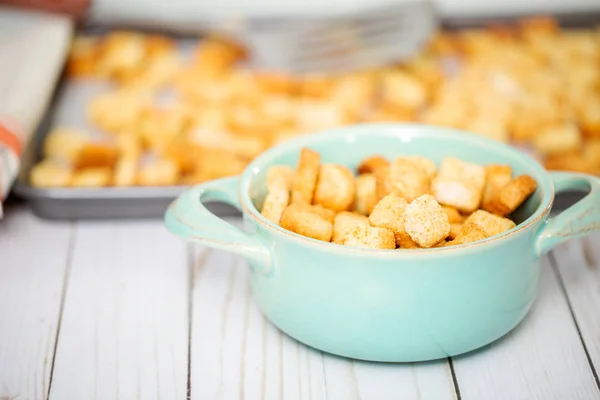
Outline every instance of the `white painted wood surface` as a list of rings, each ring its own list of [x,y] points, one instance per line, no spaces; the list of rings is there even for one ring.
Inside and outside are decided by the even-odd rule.
[[[310,348],[284,335],[266,321],[253,301],[249,284],[249,272],[245,262],[230,254],[198,247],[194,270],[192,313],[191,358],[191,399],[341,399],[430,399],[434,400],[454,399],[455,392],[447,360],[422,364],[382,364],[354,361],[332,356]]]
[[[11,208],[0,225],[0,399],[46,399],[50,388],[50,399],[186,399],[188,388],[192,399],[457,399],[449,361],[399,365],[360,362],[327,355],[298,343],[284,335],[266,321],[252,300],[246,263],[231,254],[186,245],[170,235],[159,220],[145,221],[50,223],[34,218],[27,210]],[[454,359],[452,363],[461,399],[600,399],[600,390],[591,365],[600,366],[600,234],[587,240],[570,242],[553,253],[556,267],[545,261],[538,299],[525,321],[507,337],[481,351]],[[65,293],[61,312],[62,289]]]
[[[579,331],[585,344],[589,359],[595,367],[595,378],[599,386],[598,374],[600,373],[600,234],[595,234],[582,240],[569,242],[553,252],[556,267],[565,290],[572,312],[575,317]]]
[[[48,391],[58,321],[61,305],[62,291],[67,265],[71,235],[71,223],[52,223],[39,220],[23,209],[11,209],[0,223],[0,399],[45,399]]]
[[[60,327],[50,399],[185,399],[187,382],[188,302],[188,270],[186,245],[169,234],[158,221],[144,222],[77,222],[75,245]]]
[[[586,358],[584,349],[579,337],[565,298],[547,257],[544,257],[538,297],[529,313],[519,326],[503,338],[483,350],[464,356],[455,357],[453,361],[462,398],[466,399],[557,400],[580,400],[600,399],[600,395]]]

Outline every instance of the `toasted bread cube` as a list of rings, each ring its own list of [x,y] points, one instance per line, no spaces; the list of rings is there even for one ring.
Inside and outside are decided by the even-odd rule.
[[[113,184],[120,187],[133,186],[136,180],[138,165],[138,159],[133,157],[123,157],[118,160],[115,169],[113,179]]]
[[[439,170],[438,177],[447,178],[464,182],[472,186],[481,191],[484,189],[486,176],[484,167],[473,163],[463,161],[453,157],[448,157],[443,160]]]
[[[391,194],[381,199],[374,208],[369,217],[369,220],[372,226],[380,227],[388,229],[394,232],[397,244],[402,247],[416,247],[409,235],[407,235],[403,225],[402,217],[408,204],[404,198]]]
[[[30,181],[31,185],[39,188],[60,187],[66,187],[70,185],[72,177],[72,172],[70,168],[50,160],[44,160],[33,167],[30,174]]]
[[[425,173],[421,168],[413,163],[400,159],[393,162],[389,168],[389,174],[384,184],[384,190],[388,193],[392,193],[404,198],[410,202],[424,194],[429,194],[430,181]]]
[[[177,166],[173,161],[166,159],[160,159],[142,166],[139,170],[137,178],[137,184],[144,186],[167,186],[177,184],[178,172]]]
[[[387,229],[383,228],[361,225],[357,225],[350,230],[345,236],[342,242],[342,245],[366,248],[381,249],[395,249],[396,245],[393,232]]]
[[[78,130],[67,128],[58,128],[51,131],[45,139],[43,146],[43,152],[45,157],[72,163],[76,158],[82,147],[90,142],[90,138],[85,133]]]
[[[454,240],[447,242],[446,246],[450,246],[474,242],[485,239],[489,236],[488,235],[483,228],[476,224],[470,222],[463,224],[462,228]]]
[[[577,150],[583,145],[582,135],[576,125],[572,124],[565,124],[567,125],[552,126],[543,130],[534,138],[533,143],[535,149],[542,155],[552,155]]]
[[[341,244],[346,236],[350,230],[356,226],[361,225],[370,226],[369,219],[363,215],[352,212],[342,211],[336,215],[334,220],[333,227],[333,237],[332,241],[335,243]]]
[[[274,166],[268,169],[266,180],[267,192],[261,211],[261,214],[274,223],[279,224],[280,219],[284,209],[288,206],[290,198],[290,191],[293,181],[293,176],[294,172],[289,166]]]
[[[360,164],[358,168],[358,174],[372,173],[379,168],[382,167],[388,166],[390,163],[386,158],[380,155],[374,155],[363,160]]]
[[[477,210],[466,219],[465,223],[473,223],[483,228],[487,235],[490,237],[494,236],[511,229],[517,225],[511,220],[503,217],[497,216],[486,211],[482,210]]]
[[[399,248],[418,248],[420,247],[411,237],[406,231],[401,231],[399,232],[395,232],[395,237],[396,243]]]
[[[323,241],[328,242],[331,240],[333,232],[333,227],[332,223],[326,220],[316,213],[304,207],[306,203],[294,203],[287,207],[284,211],[280,219],[280,224],[283,228],[304,236]]]
[[[362,174],[355,178],[355,194],[354,207],[355,211],[363,215],[370,215],[378,201],[376,179],[373,174]]]
[[[527,175],[520,175],[502,188],[498,195],[491,200],[486,210],[501,216],[505,216],[515,211],[536,189],[536,181],[531,177]]]
[[[433,181],[431,187],[432,192],[437,201],[441,204],[454,207],[459,210],[466,213],[470,213],[474,211],[478,208],[481,201],[481,191],[472,185],[462,181],[440,177],[436,177]]]
[[[442,208],[446,214],[448,218],[448,220],[450,224],[457,223],[462,223],[462,222],[464,218],[456,208],[449,206],[442,205]]]
[[[433,196],[426,194],[414,200],[407,206],[402,218],[404,227],[406,231],[415,242],[421,247],[429,248],[446,238],[450,232],[451,227],[446,214],[440,205]]]
[[[485,166],[486,176],[486,183],[482,200],[482,208],[489,211],[487,207],[492,199],[497,196],[501,189],[511,181],[512,177],[512,171],[510,165],[502,165],[494,164]]]
[[[421,169],[422,171],[427,177],[430,180],[434,178],[436,174],[436,166],[434,162],[428,158],[416,155],[398,156],[394,161],[394,163],[410,163]]]
[[[456,238],[460,232],[464,224],[462,223],[451,223],[451,229],[449,234],[447,238],[448,239],[452,240]]]
[[[109,185],[111,181],[111,169],[104,167],[96,167],[94,168],[89,168],[75,173],[72,180],[72,186],[77,187],[104,187]]]
[[[314,194],[313,202],[327,208],[338,212],[349,210],[354,202],[355,192],[355,179],[350,169],[342,165],[334,164],[325,164],[321,166]]]
[[[394,105],[402,108],[417,109],[423,106],[427,100],[427,91],[425,86],[419,80],[405,72],[399,71],[384,74],[383,85],[383,91],[382,96],[385,103]]]
[[[391,193],[390,176],[390,166],[384,166],[379,168],[378,168],[373,172],[376,182],[376,190],[377,198],[380,199]]]
[[[118,152],[117,148],[109,144],[99,143],[87,143],[80,148],[74,161],[74,165],[76,169],[99,168],[113,168],[117,161],[118,157]]]
[[[292,188],[292,203],[303,202],[310,204],[312,203],[314,193],[318,178],[320,167],[320,155],[311,149],[303,148],[301,151],[297,169]]]
[[[333,224],[335,217],[336,213],[329,209],[325,208],[320,205],[312,205],[302,202],[297,203],[293,203],[289,206],[293,205],[295,209],[313,213],[318,215],[325,220]]]

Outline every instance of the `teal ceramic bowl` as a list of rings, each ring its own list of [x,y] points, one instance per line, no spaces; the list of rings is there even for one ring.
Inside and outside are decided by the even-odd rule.
[[[299,138],[267,151],[250,164],[242,176],[209,182],[190,188],[171,204],[165,217],[168,230],[182,238],[241,255],[249,261],[254,298],[262,311],[273,324],[293,338],[319,350],[356,359],[390,362],[407,362],[436,359],[461,354],[481,347],[505,335],[523,319],[535,298],[540,275],[540,257],[554,246],[569,239],[580,237],[600,228],[600,181],[593,176],[571,173],[548,173],[533,159],[510,147],[468,133],[432,126],[393,124],[375,124],[348,127]],[[295,166],[302,146],[312,148],[321,154],[323,162],[341,163],[355,169],[361,159],[376,153],[392,158],[401,154],[421,154],[439,163],[445,156],[453,156],[479,164],[500,163],[510,164],[515,174],[530,174],[538,183],[538,189],[515,214],[518,225],[506,233],[475,243],[453,247],[410,250],[377,250],[353,248],[321,242],[292,233],[264,219],[258,209],[265,194],[265,178],[268,167],[279,164]],[[228,203],[242,210],[246,229],[242,231],[210,213],[202,203],[212,201]],[[555,193],[568,190],[589,190],[588,196],[557,216],[549,217]]]

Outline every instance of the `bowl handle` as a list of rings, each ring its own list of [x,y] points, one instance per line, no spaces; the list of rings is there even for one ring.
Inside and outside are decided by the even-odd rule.
[[[590,175],[580,173],[558,172],[551,172],[550,175],[555,187],[555,193],[558,193],[570,190],[590,190],[590,192],[582,199],[556,216],[549,218],[545,225],[538,236],[536,246],[536,253],[539,256],[547,252],[557,245],[572,239],[580,238],[600,229],[600,179]]]
[[[170,204],[165,214],[165,224],[170,232],[188,241],[193,241],[211,247],[231,252],[245,257],[258,272],[267,273],[271,266],[270,254],[266,247],[258,238],[246,233],[213,214],[204,206],[204,202],[217,201],[226,203],[240,209],[240,204],[238,198],[239,177],[232,177],[208,182],[189,188]]]

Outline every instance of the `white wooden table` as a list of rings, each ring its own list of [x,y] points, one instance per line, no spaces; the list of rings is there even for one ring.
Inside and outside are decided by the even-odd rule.
[[[0,399],[111,399],[384,399],[509,399],[600,399],[600,235],[563,245],[545,258],[539,296],[524,322],[500,341],[480,351],[446,360],[415,364],[379,364],[340,359],[303,346],[279,332],[265,320],[253,302],[244,261],[226,253],[188,245],[169,234],[160,220],[105,222],[50,222],[38,219],[23,205],[9,207],[0,227]]]

